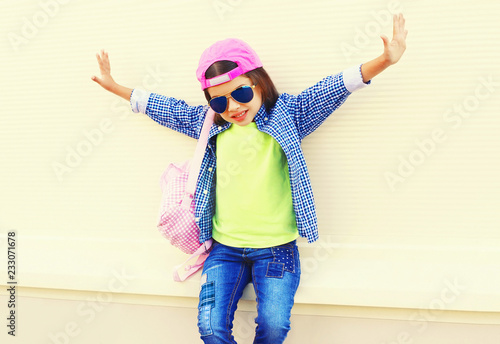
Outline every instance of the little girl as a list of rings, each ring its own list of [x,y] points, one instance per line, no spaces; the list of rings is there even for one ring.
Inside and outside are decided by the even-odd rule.
[[[216,113],[202,165],[195,194],[196,220],[200,229],[200,243],[213,237],[214,245],[203,267],[199,305],[198,325],[202,340],[206,343],[235,343],[232,333],[232,324],[237,304],[246,285],[252,282],[257,298],[257,325],[254,343],[282,344],[290,328],[290,316],[301,273],[296,239],[300,236],[312,242],[318,239],[317,221],[311,185],[301,146],[302,139],[317,129],[331,113],[341,105],[352,92],[369,84],[371,79],[399,60],[405,50],[406,30],[402,14],[394,16],[392,41],[383,35],[384,53],[371,61],[325,78],[297,96],[278,92],[254,50],[241,40],[229,39],[217,42],[205,50],[200,59],[196,74],[209,105]],[[189,106],[184,101],[118,85],[111,76],[108,55],[104,51],[97,55],[101,76],[91,78],[105,89],[131,101],[132,111],[144,113],[160,124],[194,138],[199,137],[208,106]]]

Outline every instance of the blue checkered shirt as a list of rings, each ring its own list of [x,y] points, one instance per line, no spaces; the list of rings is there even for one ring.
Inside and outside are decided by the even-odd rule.
[[[327,77],[298,95],[284,93],[280,95],[273,109],[267,113],[263,105],[254,118],[259,130],[272,136],[281,146],[288,160],[291,190],[299,235],[306,238],[310,243],[316,241],[319,236],[314,198],[309,175],[301,145],[302,140],[320,126],[332,112],[340,106],[354,90],[364,87],[359,66],[355,66],[341,73]],[[142,112],[160,124],[198,140],[208,106],[189,106],[183,101],[134,88],[131,98],[131,104],[133,112]],[[228,129],[231,124],[227,123],[221,126],[212,125],[208,143],[202,163],[195,194],[195,219],[200,229],[201,244],[212,237],[212,220],[215,208],[216,135]]]

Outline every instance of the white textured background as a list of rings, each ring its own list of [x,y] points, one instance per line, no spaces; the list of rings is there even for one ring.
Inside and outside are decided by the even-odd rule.
[[[34,298],[45,290],[107,291],[114,270],[124,269],[135,276],[121,293],[196,298],[197,278],[181,286],[170,281],[170,269],[185,258],[159,236],[155,228],[159,197],[159,176],[169,162],[190,158],[196,142],[131,112],[127,103],[104,91],[89,78],[99,72],[94,53],[104,48],[109,52],[113,76],[119,83],[181,98],[194,105],[206,102],[194,74],[201,52],[213,42],[230,36],[245,39],[258,53],[280,92],[297,93],[325,76],[377,57],[383,49],[379,34],[393,35],[388,13],[402,11],[407,19],[408,49],[400,62],[373,80],[372,86],[351,96],[335,114],[303,143],[316,197],[321,240],[312,246],[301,242],[304,276],[296,301],[301,304],[416,309],[442,308],[449,311],[474,311],[474,317],[464,317],[461,322],[496,322],[500,311],[500,138],[500,89],[499,2],[490,0],[472,1],[284,1],[205,0],[177,1],[67,1],[49,0],[32,1],[0,0],[0,250],[6,251],[5,234],[14,229],[18,236],[19,289],[28,288]],[[4,283],[7,260],[0,258],[0,284]],[[449,283],[462,285],[457,294],[446,293]],[[410,319],[411,311],[395,318]],[[0,304],[0,315],[8,308]],[[484,320],[496,313],[496,320]]]

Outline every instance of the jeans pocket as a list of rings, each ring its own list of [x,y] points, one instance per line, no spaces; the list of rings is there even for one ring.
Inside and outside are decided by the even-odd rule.
[[[271,249],[273,256],[273,261],[268,263],[268,267],[266,277],[282,278],[285,271],[287,272],[294,273],[296,272],[295,263],[296,265],[295,248],[291,242],[287,244],[273,247]]]
[[[213,281],[203,283],[200,293],[200,297],[198,309],[199,310],[198,317],[198,325],[199,331],[201,336],[205,336],[213,334],[211,323],[211,315],[212,309],[215,304],[215,286]]]
[[[283,277],[284,271],[284,265],[283,263],[273,262],[269,262],[266,274],[266,277],[281,278]]]

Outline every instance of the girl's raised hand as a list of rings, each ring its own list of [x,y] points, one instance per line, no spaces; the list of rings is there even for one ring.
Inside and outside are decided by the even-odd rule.
[[[381,36],[384,44],[384,51],[383,55],[388,63],[391,65],[399,61],[404,52],[406,48],[406,39],[408,32],[405,28],[405,20],[403,14],[393,15],[393,36],[392,41],[389,42],[389,39],[384,35]]]
[[[116,83],[111,76],[110,71],[110,64],[109,60],[108,53],[101,49],[100,55],[98,52],[96,55],[99,66],[101,77],[94,76],[93,75],[91,79],[97,83],[105,89],[112,92],[116,85]]]

